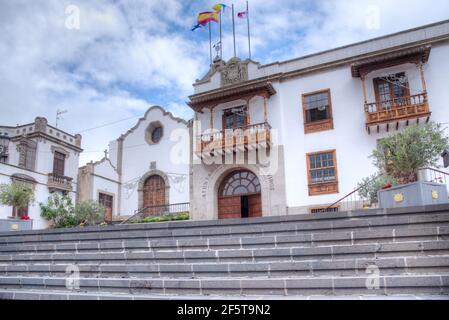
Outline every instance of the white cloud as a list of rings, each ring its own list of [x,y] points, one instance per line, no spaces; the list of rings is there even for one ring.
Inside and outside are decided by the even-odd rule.
[[[153,104],[161,105],[178,116],[189,118],[193,112],[183,103],[192,92],[191,83],[205,74],[209,60],[207,31],[189,32],[197,12],[209,9],[216,1],[189,2],[178,0],[74,0],[70,1],[52,0],[2,0],[0,4],[0,123],[10,125],[32,121],[37,116],[46,116],[53,124],[57,109],[65,109],[69,111],[61,122],[61,128],[73,133],[117,120],[141,115]],[[296,0],[250,0],[253,58],[264,63],[291,58],[445,19],[449,12],[449,3],[445,0],[432,0],[425,6],[421,0],[365,0],[322,0],[318,1]],[[88,151],[99,151],[105,149],[109,141],[116,138],[137,121],[133,119],[83,134],[83,148]],[[70,30],[65,27],[65,7],[70,4],[80,7],[80,30]],[[246,24],[244,20],[236,19],[237,51],[242,58],[247,56]],[[232,56],[232,34],[230,28],[230,19],[225,17],[223,34],[225,58]],[[367,8],[378,8],[380,14],[378,28],[367,27],[367,19],[372,18]],[[102,157],[102,153],[87,152],[82,156],[81,163]],[[237,12],[244,8],[245,0],[234,1]]]

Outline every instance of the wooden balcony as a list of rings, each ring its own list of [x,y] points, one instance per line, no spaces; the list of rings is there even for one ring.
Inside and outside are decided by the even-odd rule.
[[[69,177],[61,176],[54,175],[53,173],[49,173],[48,176],[48,181],[47,185],[50,191],[61,191],[68,192],[72,191],[72,181],[73,179]]]
[[[255,150],[261,148],[269,148],[271,143],[271,126],[267,123],[256,124],[248,125],[238,129],[228,129],[223,131],[215,132],[211,134],[205,134],[198,136],[196,146],[196,154],[203,156],[221,155],[225,153],[231,153],[249,150]]]
[[[407,126],[413,123],[428,122],[430,118],[431,113],[429,110],[429,106],[426,92],[419,94],[397,98],[382,102],[369,103],[365,104],[366,126],[369,133],[371,133],[373,129],[380,133],[380,128],[384,128],[387,132],[391,129],[398,130],[400,126]]]

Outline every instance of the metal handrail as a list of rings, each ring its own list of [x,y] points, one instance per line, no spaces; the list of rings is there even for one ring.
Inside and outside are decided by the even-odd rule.
[[[324,212],[336,206],[354,194],[358,192],[362,189],[364,188],[383,175],[384,174],[378,174],[366,183],[349,193],[335,202],[323,209],[322,212]]]
[[[121,222],[120,224],[124,224],[138,217],[139,217],[146,212],[151,210],[154,209],[163,209],[168,208],[168,210],[165,210],[165,214],[171,215],[173,214],[177,214],[185,212],[189,212],[189,210],[190,202],[187,202],[183,203],[179,203],[162,205],[150,206],[135,210],[134,214]],[[177,208],[175,207],[179,207],[187,209],[188,210],[170,210],[170,208]],[[148,215],[156,217],[158,215]]]
[[[419,171],[424,170],[428,170],[436,172],[444,175],[449,176],[449,173],[442,171],[441,170],[429,167],[426,167],[419,169]]]

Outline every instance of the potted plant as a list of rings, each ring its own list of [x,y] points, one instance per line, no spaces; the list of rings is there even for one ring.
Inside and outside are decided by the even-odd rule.
[[[379,140],[377,147],[373,152],[372,157],[376,166],[380,172],[394,179],[387,188],[379,188],[378,194],[379,206],[382,208],[388,208],[418,206],[434,204],[449,203],[446,186],[447,185],[428,182],[418,181],[418,170],[424,167],[435,167],[443,151],[448,148],[449,142],[440,125],[434,123],[430,123],[422,126],[416,125],[407,128],[403,131],[394,135]]]
[[[378,198],[378,194],[379,190],[385,190],[390,188],[398,184],[398,181],[394,178],[386,174],[377,173],[372,175],[369,177],[365,178],[359,183],[357,187],[359,196],[363,199],[369,203],[364,203],[363,207],[367,209],[372,207],[379,202]]]
[[[29,205],[29,204],[34,202],[34,190],[27,185],[23,183],[16,182],[9,184],[0,184],[0,205],[13,207],[13,212],[12,217],[16,219],[19,215],[20,210],[26,209]]]

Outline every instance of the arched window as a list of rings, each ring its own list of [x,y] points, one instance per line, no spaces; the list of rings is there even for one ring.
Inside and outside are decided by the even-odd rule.
[[[256,175],[249,171],[242,171],[234,172],[224,179],[221,185],[220,192],[220,196],[225,197],[230,196],[234,196],[261,193],[261,188],[259,180]]]

